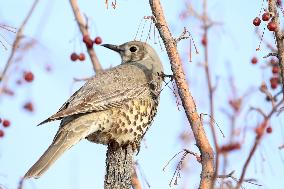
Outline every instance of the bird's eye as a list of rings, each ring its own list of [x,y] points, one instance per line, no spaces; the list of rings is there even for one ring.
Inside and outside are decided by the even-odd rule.
[[[134,46],[130,47],[130,49],[131,52],[136,52],[137,50],[138,49]]]

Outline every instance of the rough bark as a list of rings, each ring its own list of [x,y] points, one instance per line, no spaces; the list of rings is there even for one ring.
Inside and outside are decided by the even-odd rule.
[[[274,33],[275,35],[276,42],[277,48],[277,55],[279,62],[278,64],[280,69],[280,74],[282,86],[282,91],[283,97],[284,99],[284,52],[283,33],[281,29],[281,27],[279,15],[277,8],[277,4],[276,0],[269,0],[268,3],[268,9],[270,13],[273,17],[272,16],[271,22],[275,22],[277,24],[277,28]]]
[[[108,145],[106,164],[106,172],[104,186],[105,189],[131,189],[132,178],[133,164],[133,158],[134,152],[131,145],[123,146],[124,147],[119,147],[113,144]]]

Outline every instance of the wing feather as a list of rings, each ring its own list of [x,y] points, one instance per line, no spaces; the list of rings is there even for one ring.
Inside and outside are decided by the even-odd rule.
[[[145,94],[149,92],[148,87],[149,79],[142,69],[136,66],[131,67],[131,65],[126,66],[122,65],[106,71],[99,74],[92,78],[88,81],[65,102],[58,111],[58,112],[53,115],[39,124],[40,125],[50,121],[61,119],[68,116],[73,115],[98,111],[102,111],[109,108],[114,107],[119,107],[126,102],[132,99]]]

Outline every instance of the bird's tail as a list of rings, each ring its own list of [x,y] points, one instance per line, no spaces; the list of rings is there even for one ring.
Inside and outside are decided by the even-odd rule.
[[[53,142],[45,152],[39,159],[28,171],[25,175],[24,177],[25,179],[30,178],[39,178],[63,153],[81,140],[81,139],[87,137],[83,135],[86,133],[85,132],[81,133],[80,132],[68,131],[59,129],[59,130],[54,139]]]

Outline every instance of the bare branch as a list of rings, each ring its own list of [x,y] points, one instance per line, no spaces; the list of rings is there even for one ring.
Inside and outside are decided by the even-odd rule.
[[[250,151],[249,155],[243,167],[242,173],[240,178],[235,189],[239,189],[240,188],[242,183],[244,180],[245,174],[247,169],[252,157],[254,154],[256,150],[261,138],[260,137],[256,137],[254,144],[251,150]]]
[[[260,108],[254,107],[250,107],[249,111],[252,111],[253,110],[259,113],[265,118],[268,116],[263,112],[264,111]]]
[[[264,115],[264,119],[261,125],[256,129],[260,129],[259,130],[255,138],[255,140],[252,148],[251,149],[248,157],[244,164],[240,179],[239,180],[235,188],[235,189],[239,189],[240,188],[243,181],[245,181],[245,177],[246,171],[251,160],[262,138],[263,134],[263,130],[266,128],[268,120],[270,119],[275,112],[277,112],[278,108],[284,102],[283,98],[281,101],[277,103],[267,115],[263,113],[260,113]],[[259,111],[258,109],[255,110]],[[261,110],[260,112],[262,112]]]
[[[183,149],[183,150],[177,153],[169,160],[165,166],[164,166],[163,170],[164,172],[166,168],[173,159],[180,154],[183,153],[183,154],[176,168],[173,176],[171,180],[169,185],[172,186],[172,184],[177,185],[178,183],[178,179],[181,177],[180,172],[183,166],[183,164],[187,155],[190,154],[194,156],[195,156],[196,159],[200,164],[201,160],[201,156],[196,153],[186,149]]]
[[[2,82],[5,78],[6,72],[7,74],[8,69],[11,65],[13,61],[14,56],[17,50],[22,38],[23,38],[23,32],[26,25],[31,16],[35,9],[37,4],[38,4],[39,0],[35,0],[33,3],[31,8],[26,17],[20,26],[16,35],[16,37],[14,41],[12,46],[12,50],[7,62],[4,68],[0,77],[0,82]]]
[[[188,35],[188,29],[187,31],[186,27],[184,27],[184,30],[180,36],[176,39],[175,40],[176,44],[177,43],[182,40],[185,39],[187,39],[191,36],[186,36],[187,33]]]
[[[220,175],[216,178],[226,179],[224,178],[230,178],[235,181],[238,182],[239,180],[235,177],[233,175],[235,171],[232,171],[232,172],[226,175]],[[246,179],[243,181],[257,186],[263,186],[254,182],[256,182],[256,180],[254,179]]]
[[[204,130],[203,124],[200,119],[198,112],[197,113],[195,102],[192,96],[185,78],[184,70],[183,70],[179,54],[176,47],[174,38],[173,38],[166,21],[164,15],[162,7],[159,0],[149,0],[152,12],[156,19],[156,23],[155,24],[165,45],[166,50],[171,63],[171,67],[178,89],[185,112],[188,120],[189,120],[196,142],[201,154],[201,162],[202,166],[201,179],[199,187],[201,189],[207,189],[211,187],[212,183],[212,179],[214,175],[214,156],[213,151],[208,140]]]
[[[282,88],[284,88],[284,47],[283,38],[283,34],[280,28],[280,23],[279,14],[277,8],[276,0],[269,0],[268,3],[268,9],[269,11],[273,16],[271,20],[271,22],[275,22],[277,24],[277,28],[275,32],[274,32],[276,40],[277,47],[277,51],[279,62],[278,62],[280,69],[280,76],[282,80]],[[284,89],[283,91],[283,98],[284,96]]]

